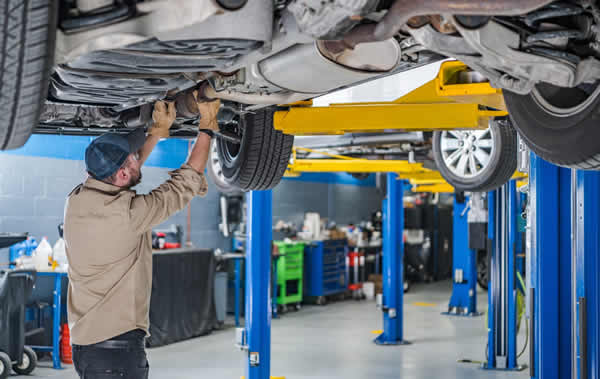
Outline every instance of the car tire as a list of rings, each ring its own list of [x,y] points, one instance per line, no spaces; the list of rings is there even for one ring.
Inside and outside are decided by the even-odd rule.
[[[12,367],[13,371],[19,375],[28,375],[32,373],[35,369],[37,365],[37,356],[34,350],[25,345],[23,353],[23,361],[21,365],[13,365]]]
[[[485,130],[435,131],[433,138],[433,153],[436,164],[443,178],[458,191],[484,192],[496,189],[508,181],[512,176],[517,168],[517,155],[518,141],[517,134],[508,119],[497,119],[490,122],[489,128]]]
[[[478,250],[477,259],[477,281],[479,285],[482,289],[487,291],[488,289],[489,276],[488,263],[487,250]]]
[[[600,117],[600,86],[597,82],[594,87],[560,88],[547,84],[538,84],[531,93],[526,95],[521,95],[504,90],[504,99],[515,127],[524,141],[532,151],[545,160],[554,164],[576,169],[595,170],[600,169],[600,146],[597,141],[600,137],[600,130],[598,126],[598,117]]]
[[[57,1],[49,0],[4,0],[0,6],[0,63],[0,150],[14,149],[24,145],[37,125],[42,104],[47,95],[48,81],[53,62],[56,27],[56,9]]]
[[[274,109],[263,109],[243,115],[240,119],[241,143],[237,144],[221,139],[217,140],[217,150],[223,174],[227,183],[244,191],[255,190],[266,190],[274,188],[280,181],[287,167],[292,150],[294,136],[284,134],[273,127]]]
[[[352,177],[358,180],[366,180],[370,175],[370,173],[356,173],[352,172],[354,173],[349,173]]]
[[[12,367],[12,363],[10,358],[6,353],[2,352],[0,352],[0,379],[4,379],[8,378],[11,373]]]
[[[423,229],[422,220],[422,208],[418,207],[412,208],[405,208],[404,213],[405,218],[404,223],[404,229]]]

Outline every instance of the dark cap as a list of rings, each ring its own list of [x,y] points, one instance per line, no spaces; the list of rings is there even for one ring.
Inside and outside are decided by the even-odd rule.
[[[86,148],[85,157],[86,169],[96,180],[103,180],[112,175],[123,165],[128,155],[136,152],[141,149],[145,141],[145,134],[143,128],[139,128],[126,135],[111,133],[107,133],[93,140],[90,145]]]

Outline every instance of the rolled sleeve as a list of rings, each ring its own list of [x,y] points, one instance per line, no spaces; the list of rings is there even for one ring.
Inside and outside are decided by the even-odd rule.
[[[144,195],[137,195],[132,198],[130,209],[130,215],[132,228],[138,233],[142,233],[146,232],[155,226],[163,222],[175,213],[181,210],[196,196],[204,196],[207,191],[207,184],[205,176],[186,164],[183,164],[179,169],[169,172],[170,178],[148,194]]]

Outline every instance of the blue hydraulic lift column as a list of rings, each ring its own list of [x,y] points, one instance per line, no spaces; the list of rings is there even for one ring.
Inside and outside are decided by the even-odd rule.
[[[246,295],[245,314],[248,360],[246,374],[246,379],[269,379],[270,375],[271,314],[271,252],[272,230],[272,191],[252,191],[246,194],[246,199],[248,210],[248,229],[246,248]]]
[[[575,317],[575,326],[574,331],[576,347],[573,361],[577,379],[596,379],[600,377],[600,352],[599,348],[600,338],[599,320],[600,314],[599,300],[600,290],[599,286],[600,261],[598,257],[600,250],[600,173],[596,171],[577,171],[575,175],[575,190],[574,215],[575,219],[573,233],[574,237],[574,290],[575,300],[572,304]]]
[[[530,377],[536,379],[555,378],[572,378],[572,310],[573,306],[572,283],[572,239],[571,235],[572,201],[572,170],[555,166],[531,153],[529,180],[529,206],[528,225],[530,232],[530,248],[527,259],[528,301],[529,329],[530,337],[529,364]]]
[[[445,315],[466,316],[478,316],[481,314],[477,312],[477,298],[476,294],[477,284],[477,258],[476,251],[469,248],[468,205],[468,200],[466,196],[460,195],[454,195],[453,222],[453,247],[452,251],[453,269],[453,285],[451,298],[448,307],[448,312],[444,312]]]
[[[488,194],[488,237],[491,241],[491,257],[489,266],[488,305],[488,342],[487,361],[484,365],[484,369],[499,370],[520,370],[524,368],[517,364],[517,296],[516,256],[517,212],[517,203],[516,182],[511,180],[500,188]]]
[[[404,287],[403,240],[404,218],[403,196],[406,180],[398,180],[397,174],[387,173],[387,196],[384,201],[383,220],[383,295],[382,309],[383,313],[383,333],[374,340],[375,344],[386,345],[407,344],[403,339],[403,299]]]

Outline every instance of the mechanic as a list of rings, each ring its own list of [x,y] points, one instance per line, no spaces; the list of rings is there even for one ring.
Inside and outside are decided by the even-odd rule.
[[[85,379],[108,378],[147,378],[149,369],[145,351],[145,339],[149,334],[149,307],[152,283],[152,260],[151,229],[182,209],[197,195],[203,196],[207,190],[207,183],[203,173],[207,162],[212,131],[219,130],[216,117],[220,104],[219,100],[207,103],[198,103],[198,111],[201,116],[198,136],[186,163],[170,173],[169,179],[146,195],[138,195],[132,188],[141,181],[140,169],[160,138],[169,138],[169,130],[176,117],[174,103],[156,102],[153,113],[153,124],[146,139],[142,128],[126,136],[110,133],[96,138],[85,150],[85,163],[89,177],[72,191],[68,197],[65,209],[64,236],[69,266],[68,313],[75,369],[80,377]]]

